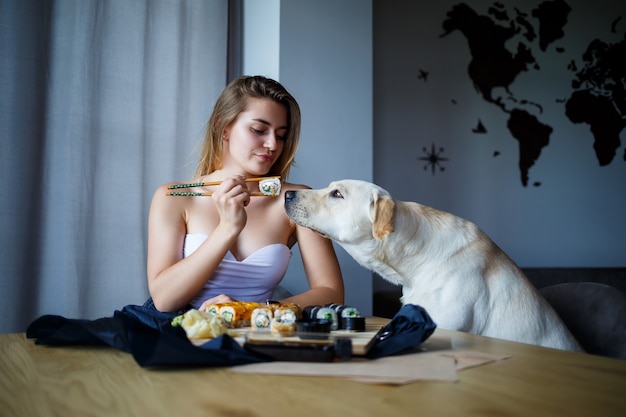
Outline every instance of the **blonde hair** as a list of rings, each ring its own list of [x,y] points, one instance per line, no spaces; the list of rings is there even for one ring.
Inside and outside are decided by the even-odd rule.
[[[287,111],[287,122],[288,128],[282,153],[271,168],[267,175],[280,175],[284,181],[287,178],[298,148],[300,136],[301,115],[299,105],[292,95],[279,83],[272,79],[261,76],[241,76],[228,84],[219,97],[208,122],[199,161],[195,173],[195,177],[206,175],[222,167],[222,155],[223,151],[222,140],[225,129],[235,121],[239,114],[247,109],[247,99],[252,98],[267,98],[284,105]]]

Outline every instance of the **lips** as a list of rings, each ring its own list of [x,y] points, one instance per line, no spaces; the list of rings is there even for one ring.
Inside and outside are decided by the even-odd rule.
[[[273,162],[274,159],[272,155],[264,154],[257,154],[257,156],[261,161],[265,162],[269,162],[269,163]]]

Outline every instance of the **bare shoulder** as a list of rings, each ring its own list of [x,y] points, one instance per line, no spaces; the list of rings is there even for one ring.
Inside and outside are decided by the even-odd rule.
[[[163,200],[170,201],[171,199],[165,197],[169,197],[169,193],[172,191],[171,187],[183,183],[175,182],[169,182],[171,183],[166,183],[159,186],[155,191],[153,195],[153,201],[158,200]]]
[[[156,189],[153,195],[151,207],[151,211],[158,210],[169,214],[178,213],[182,214],[185,211],[189,201],[189,198],[185,197],[171,196],[169,193],[173,190],[169,187],[182,183],[176,182],[169,183],[163,184]]]

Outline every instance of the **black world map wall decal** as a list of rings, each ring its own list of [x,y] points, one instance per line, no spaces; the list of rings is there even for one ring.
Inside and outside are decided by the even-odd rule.
[[[565,46],[580,41],[567,25],[573,7],[564,0],[546,0],[527,10],[506,6],[501,2],[495,1],[483,12],[475,10],[468,1],[459,3],[450,8],[441,22],[442,31],[438,38],[445,39],[452,34],[459,34],[464,38],[471,58],[467,64],[467,76],[481,99],[506,115],[506,127],[512,138],[518,142],[519,155],[517,165],[522,186],[540,186],[541,182],[531,180],[530,169],[541,160],[543,151],[550,146],[555,146],[551,141],[553,134],[561,134],[549,114],[554,114],[554,106],[573,124],[588,125],[587,141],[598,165],[602,167],[626,161],[626,150],[619,138],[626,128],[626,39],[624,17],[619,15],[608,21],[604,32],[586,34],[579,52],[572,52]],[[562,76],[569,80],[570,89],[565,96],[552,97],[547,100],[532,89],[515,89],[519,76],[525,73],[539,73],[554,70],[562,71]],[[444,147],[433,145],[423,148],[424,155],[417,159],[426,162],[424,169],[434,174],[445,170]],[[540,62],[556,61],[560,54],[570,62],[562,68],[544,69]],[[418,70],[416,78],[419,83],[430,82],[428,64]],[[472,130],[472,134],[486,134],[485,125],[480,120]],[[622,36],[602,39],[610,34]],[[546,106],[550,106],[553,112],[545,112]],[[499,155],[499,151],[495,151],[493,156]]]

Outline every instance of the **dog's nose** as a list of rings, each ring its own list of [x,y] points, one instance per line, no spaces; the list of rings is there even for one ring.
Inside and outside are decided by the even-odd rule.
[[[295,199],[296,195],[296,192],[291,190],[285,192],[285,201],[287,202]]]

